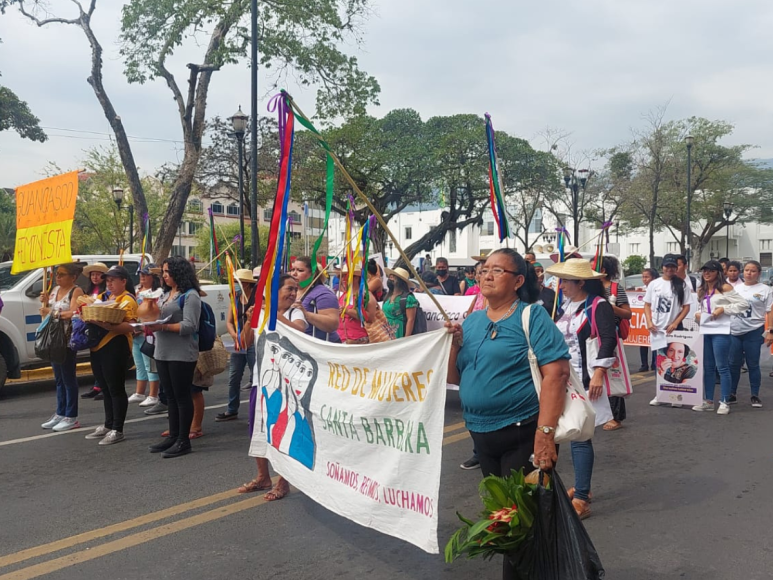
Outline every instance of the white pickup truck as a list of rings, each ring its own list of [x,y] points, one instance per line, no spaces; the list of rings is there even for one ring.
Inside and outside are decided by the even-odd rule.
[[[11,275],[12,262],[1,262],[0,267],[0,296],[4,304],[0,317],[0,390],[4,386],[8,378],[21,378],[21,371],[49,365],[36,357],[34,349],[35,332],[41,321],[39,310],[41,304],[39,299],[43,284],[43,269],[36,269]],[[226,333],[226,319],[229,303],[229,285],[208,285],[203,287],[207,295],[204,299],[212,308],[216,316],[218,336]],[[85,265],[101,262],[109,267],[118,264],[120,257],[116,255],[80,255],[73,258]],[[138,282],[135,273],[138,269],[140,258],[139,254],[123,255],[123,264]],[[85,289],[89,281],[82,275],[77,282]],[[82,354],[84,360],[89,354],[85,351]]]

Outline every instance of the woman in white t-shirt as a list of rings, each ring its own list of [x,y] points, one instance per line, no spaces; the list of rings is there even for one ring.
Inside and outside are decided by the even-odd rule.
[[[731,376],[732,392],[728,400],[729,405],[737,402],[737,392],[741,371],[741,366],[745,359],[748,370],[751,392],[751,406],[759,409],[763,406],[759,396],[761,381],[760,361],[761,348],[764,341],[769,347],[773,342],[773,336],[769,331],[764,339],[765,320],[768,316],[773,323],[773,288],[759,282],[762,267],[758,261],[747,261],[743,269],[744,279],[742,284],[735,287],[735,291],[749,303],[749,307],[744,313],[733,316],[731,324],[731,339],[729,363]]]
[[[684,280],[677,275],[678,262],[674,255],[669,254],[664,257],[662,265],[662,277],[651,281],[647,287],[644,299],[644,309],[646,322],[652,342],[653,336],[664,333],[668,335],[677,330],[682,330],[682,322],[689,312],[692,293],[691,284],[686,284]],[[657,396],[649,404],[654,406],[658,405]]]

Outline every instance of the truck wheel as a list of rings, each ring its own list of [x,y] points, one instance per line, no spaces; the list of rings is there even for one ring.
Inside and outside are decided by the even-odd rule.
[[[6,362],[3,356],[0,354],[0,391],[4,386],[8,377],[8,371]]]

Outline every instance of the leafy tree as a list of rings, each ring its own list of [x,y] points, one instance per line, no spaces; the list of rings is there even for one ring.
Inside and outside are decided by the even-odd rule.
[[[0,189],[0,261],[4,261],[12,259],[15,245],[16,225],[16,209],[13,194],[13,190]]]
[[[143,83],[158,78],[164,80],[171,91],[176,105],[185,145],[183,161],[177,171],[165,217],[161,222],[154,251],[157,260],[168,255],[192,188],[201,153],[209,87],[214,73],[226,64],[237,62],[246,55],[249,39],[246,23],[250,5],[250,0],[236,0],[226,3],[203,0],[132,0],[123,7],[121,44],[127,78],[130,82]],[[368,13],[369,0],[320,0],[314,4],[264,3],[260,15],[260,66],[276,72],[275,83],[292,74],[303,86],[318,84],[317,113],[324,117],[362,112],[366,104],[375,101],[380,88],[375,79],[360,70],[356,59],[341,52],[339,46],[352,39],[358,42],[357,27]],[[46,7],[23,0],[0,0],[0,10],[16,4],[22,13],[40,26],[59,23],[80,26],[92,47],[92,72],[89,81],[116,136],[118,146],[136,204],[138,217],[147,211],[142,185],[120,117],[116,114],[102,81],[102,48],[91,26],[91,19],[98,0],[91,0],[86,8],[77,0],[72,0],[79,10],[76,18],[49,17]],[[175,50],[189,40],[205,47],[199,64],[188,63],[187,90],[182,91],[170,67]]]
[[[623,262],[623,266],[625,275],[630,275],[641,274],[645,267],[647,263],[647,258],[643,256],[635,255],[629,255]]]
[[[21,100],[15,93],[5,86],[0,85],[0,131],[12,129],[16,131],[22,138],[43,142],[47,140],[45,132],[40,128],[39,120],[31,111],[26,102]]]

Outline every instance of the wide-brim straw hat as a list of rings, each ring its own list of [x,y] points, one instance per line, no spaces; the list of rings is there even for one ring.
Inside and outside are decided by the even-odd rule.
[[[234,274],[234,279],[238,280],[243,283],[248,283],[253,284],[256,282],[254,276],[253,271],[249,269],[237,269]]]
[[[478,255],[474,256],[471,256],[471,259],[475,260],[477,262],[485,262],[489,256],[487,255]]]
[[[349,270],[348,265],[344,264],[343,268],[334,270],[334,274],[339,277],[348,276]],[[361,266],[355,266],[354,271],[354,276],[362,277],[362,270]]]
[[[572,245],[566,245],[564,248],[564,255],[565,259],[574,257],[575,258],[580,258],[582,257],[579,252],[577,247]],[[559,259],[558,251],[554,253],[550,254],[550,258],[554,263],[558,263]],[[577,254],[574,256],[572,255]]]
[[[107,273],[108,268],[103,262],[97,262],[93,264],[88,266],[83,269],[83,274],[87,276],[92,272],[99,272],[103,274]]]
[[[385,268],[386,276],[393,275],[402,280],[410,286],[419,286],[418,282],[411,279],[408,271],[401,267],[393,269]]]
[[[589,261],[581,258],[571,258],[563,262],[552,266],[546,269],[545,272],[560,279],[571,280],[584,280],[599,279],[605,277],[603,273],[594,271]]]

